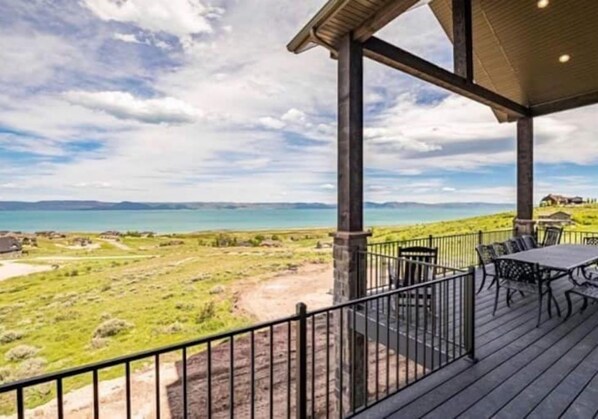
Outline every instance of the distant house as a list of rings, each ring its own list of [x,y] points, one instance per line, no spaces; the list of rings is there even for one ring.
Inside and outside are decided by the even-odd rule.
[[[540,206],[549,206],[572,205],[580,205],[584,203],[584,198],[577,196],[573,197],[569,197],[561,195],[553,194],[549,194],[543,198],[540,202]]]
[[[563,211],[559,211],[548,215],[543,215],[539,217],[538,222],[539,226],[543,227],[554,226],[565,226],[573,224],[572,215]]]
[[[20,255],[22,251],[22,247],[19,241],[15,237],[9,236],[0,237],[0,257],[11,257]]]

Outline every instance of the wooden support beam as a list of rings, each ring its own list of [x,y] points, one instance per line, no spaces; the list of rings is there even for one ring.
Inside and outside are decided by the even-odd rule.
[[[515,118],[526,117],[530,115],[530,109],[526,107],[455,74],[397,47],[377,38],[373,37],[364,43],[363,50],[366,57],[399,70],[453,92],[489,106]]]
[[[361,232],[363,227],[363,61],[362,44],[352,40],[352,34],[348,34],[341,41],[338,53],[338,231],[347,232]]]
[[[473,56],[473,43],[472,20],[472,9],[471,0],[452,0],[453,43],[454,73],[459,76],[464,78],[469,82],[473,82],[474,77]]]
[[[533,134],[533,119],[532,117],[518,119],[517,124],[517,220],[528,221],[533,219],[533,183],[534,161],[533,151],[534,147]]]
[[[590,105],[598,103],[598,91],[588,93],[564,99],[531,106],[531,112],[533,116],[540,116],[576,108]]]

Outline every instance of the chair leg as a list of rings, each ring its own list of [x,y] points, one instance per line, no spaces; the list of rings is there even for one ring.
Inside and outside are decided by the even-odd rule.
[[[510,306],[511,300],[511,290],[509,289],[507,289],[506,303],[508,308],[512,307]]]
[[[588,303],[588,298],[584,296],[583,305],[580,311],[580,313],[581,313],[587,309]]]
[[[486,281],[487,274],[484,272],[483,271],[482,276],[483,274],[481,284],[476,294],[478,294],[482,291]]]
[[[549,290],[547,290],[546,293],[548,294],[547,309],[549,317],[549,319],[552,319],[552,297]]]
[[[497,308],[499,297],[499,291],[500,287],[498,282],[497,281],[495,292],[495,299],[494,304],[493,315],[494,317],[497,309]]]
[[[566,291],[565,294],[567,301],[567,314],[565,318],[565,320],[569,318],[571,316],[572,312],[572,308],[571,291],[569,290],[570,291]]]
[[[536,327],[539,327],[541,322],[542,307],[543,297],[543,293],[540,291],[538,295],[539,295],[538,310],[538,318]]]
[[[561,315],[561,312],[560,307],[556,298],[552,292],[552,290],[550,290],[550,296],[553,301],[556,308],[557,314],[557,315],[560,319]]]

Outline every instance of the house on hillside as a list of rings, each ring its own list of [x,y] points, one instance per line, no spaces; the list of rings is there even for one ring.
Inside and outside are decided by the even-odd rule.
[[[19,256],[22,252],[22,246],[20,242],[14,237],[10,236],[0,237],[0,258],[7,258]]]
[[[572,215],[563,211],[559,211],[548,215],[541,215],[538,220],[538,226],[541,227],[558,226],[556,227],[572,225],[573,223]]]
[[[561,195],[553,194],[549,194],[543,198],[540,202],[540,206],[549,206],[572,205],[580,205],[584,203],[584,198],[577,196],[573,197],[569,197]]]

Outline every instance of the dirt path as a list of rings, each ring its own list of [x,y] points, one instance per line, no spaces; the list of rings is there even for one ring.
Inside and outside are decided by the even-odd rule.
[[[121,250],[128,251],[133,250],[132,248],[123,243],[116,240],[110,239],[98,239],[104,242],[108,243],[117,248]]]
[[[18,262],[14,260],[7,260],[5,261],[0,261],[0,281],[15,277],[24,276],[40,272],[48,271],[52,269],[52,266],[48,265],[35,265]]]
[[[295,313],[297,303],[302,302],[307,305],[308,311],[332,305],[333,269],[331,264],[309,264],[299,267],[297,271],[287,271],[272,278],[255,284],[250,284],[239,291],[239,297],[238,304],[240,309],[247,312],[261,321],[267,321],[291,315]]]

